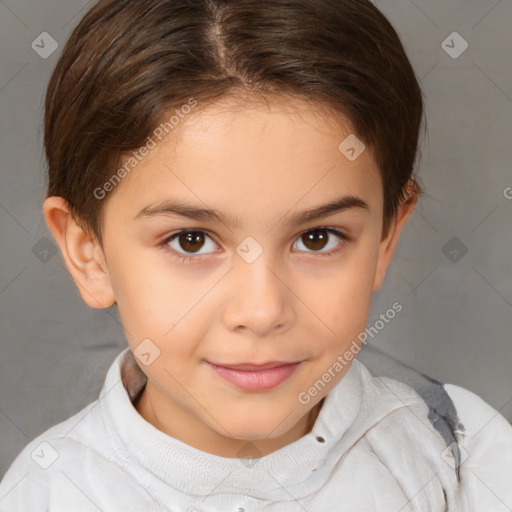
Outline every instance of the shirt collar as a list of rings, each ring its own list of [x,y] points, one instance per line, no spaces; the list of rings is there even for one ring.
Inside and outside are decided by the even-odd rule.
[[[321,486],[330,475],[334,466],[366,430],[393,408],[401,407],[404,403],[384,403],[376,399],[366,404],[363,394],[372,386],[368,379],[373,379],[361,362],[354,360],[344,376],[326,397],[311,432],[292,443],[272,453],[257,459],[226,458],[203,452],[164,433],[145,420],[138,412],[132,402],[142,389],[147,378],[137,364],[129,347],[118,355],[109,370],[99,400],[103,418],[112,437],[111,441],[121,452],[123,460],[130,459],[135,463],[143,466],[169,485],[191,496],[209,496],[215,484],[222,482],[222,492],[240,493],[266,499],[281,499],[285,488],[298,497],[305,496]]]

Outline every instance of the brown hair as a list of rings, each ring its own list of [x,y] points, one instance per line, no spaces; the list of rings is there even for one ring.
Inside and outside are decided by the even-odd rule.
[[[413,173],[423,112],[422,92],[398,35],[388,19],[368,0],[100,0],[86,14],[72,33],[63,50],[49,83],[45,104],[44,143],[48,165],[48,196],[60,196],[67,200],[74,219],[102,244],[102,202],[94,191],[106,183],[129,152],[143,146],[167,113],[195,99],[202,109],[221,97],[252,95],[263,98],[291,96],[328,108],[333,115],[349,120],[356,134],[375,158],[382,180],[384,195],[383,229],[386,233],[400,203],[408,196],[409,185],[423,192]]]

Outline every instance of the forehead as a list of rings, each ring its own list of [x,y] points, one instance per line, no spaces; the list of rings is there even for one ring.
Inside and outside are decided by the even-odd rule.
[[[264,211],[278,215],[281,206],[286,209],[299,202],[303,207],[316,204],[328,196],[337,197],[343,194],[366,195],[366,200],[378,206],[380,189],[380,177],[370,151],[366,150],[354,161],[349,161],[338,147],[352,132],[349,121],[321,106],[309,104],[304,101],[281,99],[270,102],[243,102],[225,99],[208,106],[198,105],[191,113],[183,117],[167,138],[157,143],[118,186],[105,209],[123,208],[132,213],[136,209],[171,198],[186,200],[221,209],[234,217],[260,214]]]

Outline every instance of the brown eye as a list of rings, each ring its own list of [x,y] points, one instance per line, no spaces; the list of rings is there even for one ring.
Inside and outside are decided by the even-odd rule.
[[[200,250],[203,246],[205,242],[205,237],[203,232],[199,231],[195,231],[191,232],[187,232],[179,234],[178,238],[178,242],[181,248],[187,252],[195,252]]]
[[[349,238],[341,232],[332,228],[316,228],[303,233],[294,245],[301,243],[306,249],[301,252],[317,253],[326,256],[333,255],[343,248],[345,244],[349,241]]]
[[[215,252],[217,245],[206,232],[199,230],[183,230],[175,233],[162,242],[162,245],[168,246],[173,252],[183,256],[190,255],[194,256],[204,254],[207,252]],[[207,247],[209,243],[211,247]]]
[[[302,235],[302,239],[306,247],[314,251],[320,251],[326,246],[329,239],[329,235],[327,231],[318,229],[313,231],[308,232]]]
[[[199,230],[184,230],[173,233],[159,245],[164,246],[183,261],[191,262],[197,259],[196,256],[215,253],[218,246],[207,232]],[[331,256],[336,254],[341,251],[350,240],[348,236],[334,228],[316,228],[303,233],[296,241],[293,246],[301,243],[306,248],[299,251],[312,254],[316,253],[320,256]],[[208,247],[209,242],[212,245]]]

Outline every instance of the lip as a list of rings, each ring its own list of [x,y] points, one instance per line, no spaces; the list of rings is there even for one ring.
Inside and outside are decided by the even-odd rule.
[[[289,362],[281,361],[272,361],[267,363],[255,364],[247,363],[231,365],[232,364],[223,364],[209,363],[219,367],[235,370],[250,371],[257,371],[276,368],[277,367],[285,366],[289,365],[296,364],[300,361],[293,361]]]
[[[244,390],[257,392],[271,389],[276,387],[290,377],[302,362],[287,363],[279,362],[272,362],[261,365],[242,364],[238,365],[221,366],[208,362],[208,364],[215,372],[219,376],[231,383]]]

